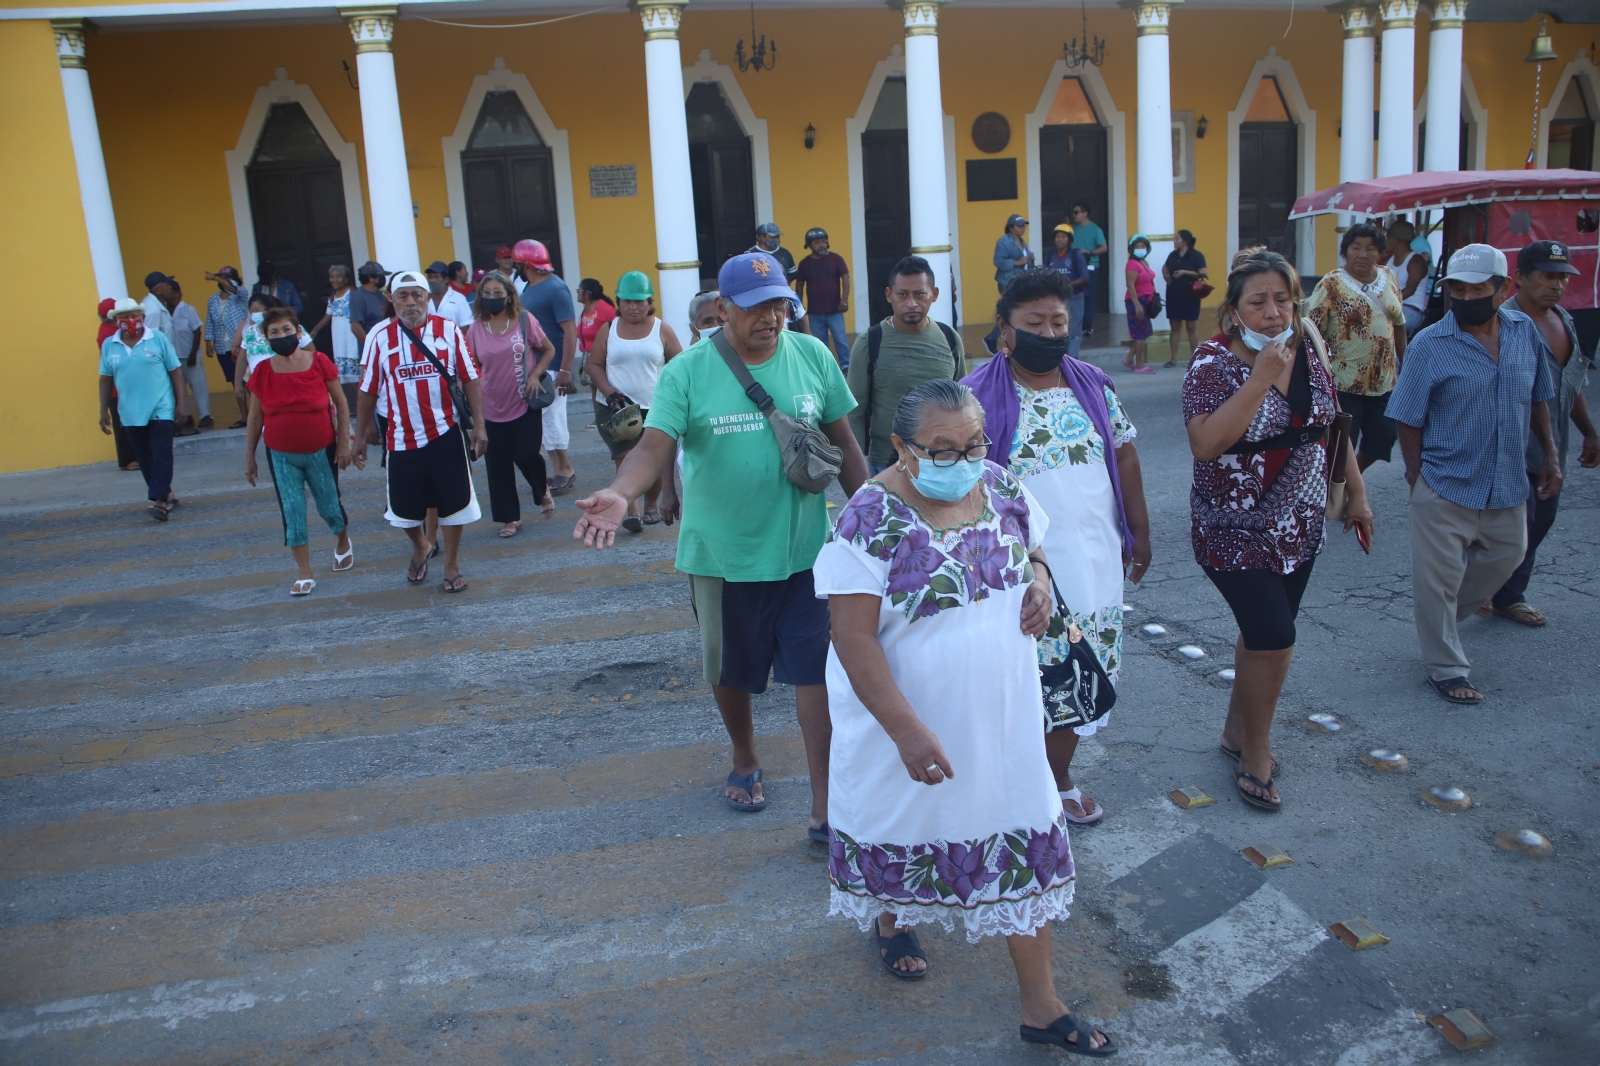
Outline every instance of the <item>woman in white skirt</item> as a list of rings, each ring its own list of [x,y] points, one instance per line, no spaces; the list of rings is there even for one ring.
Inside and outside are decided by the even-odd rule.
[[[876,933],[881,965],[898,979],[922,980],[928,967],[913,927],[935,921],[952,931],[958,917],[973,944],[985,935],[1005,935],[1020,984],[1022,1039],[1099,1057],[1116,1052],[1104,1033],[1081,1024],[1066,1010],[1053,985],[1049,921],[1068,918],[1075,876],[1066,822],[1045,750],[1036,640],[1046,629],[1052,607],[1044,541],[1048,520],[1022,484],[1004,468],[988,462],[982,409],[967,387],[947,380],[925,382],[906,395],[893,423],[897,463],[863,486],[844,509],[814,568],[816,593],[828,597],[833,631],[826,678],[833,729],[830,758],[830,910]]]
[[[351,325],[351,296],[353,285],[349,268],[341,265],[334,265],[328,269],[331,291],[324,315],[311,332],[313,336],[319,335],[324,327],[331,327],[331,357],[353,412],[354,394],[361,375],[361,346]]]

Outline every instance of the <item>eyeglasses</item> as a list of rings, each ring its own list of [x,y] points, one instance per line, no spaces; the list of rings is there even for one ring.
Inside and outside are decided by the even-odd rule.
[[[935,467],[942,468],[950,467],[961,461],[980,460],[986,458],[988,451],[994,444],[986,435],[983,442],[964,449],[947,449],[933,450],[913,439],[906,439],[908,443],[928,454],[929,459]]]

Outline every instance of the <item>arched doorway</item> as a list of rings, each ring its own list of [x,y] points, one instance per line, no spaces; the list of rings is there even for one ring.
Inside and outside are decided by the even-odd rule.
[[[537,239],[547,247],[557,274],[562,273],[561,246],[553,157],[515,91],[487,91],[461,156],[461,163],[472,267],[493,269],[495,250],[525,238]]]
[[[1586,96],[1583,78],[1573,77],[1568,80],[1565,92],[1562,96],[1549,123],[1546,167],[1595,170],[1597,161],[1595,157],[1596,109]]]
[[[699,81],[690,88],[686,101],[690,161],[702,286],[713,289],[722,262],[743,252],[754,244],[756,222],[751,141],[722,93],[719,83]]]
[[[1040,184],[1038,217],[1030,220],[1047,252],[1053,245],[1054,226],[1071,220],[1071,205],[1081,201],[1088,205],[1093,220],[1107,227],[1109,156],[1107,129],[1087,95],[1080,77],[1062,77],[1053,101],[1039,132],[1039,178]],[[1098,283],[1094,290],[1095,313],[1109,313],[1111,285]]]
[[[866,266],[869,322],[879,322],[892,312],[883,293],[889,272],[911,247],[906,82],[903,76],[886,77],[861,138]]]
[[[1288,228],[1288,218],[1298,187],[1298,127],[1291,117],[1276,76],[1267,75],[1257,81],[1256,91],[1239,129],[1237,227],[1238,248],[1261,244],[1295,262],[1297,257]]]
[[[245,171],[257,256],[274,264],[279,278],[289,280],[301,291],[306,319],[313,323],[320,319],[329,294],[328,267],[338,264],[353,267],[341,165],[299,102],[272,103]],[[243,269],[251,272],[255,264],[245,263]]]

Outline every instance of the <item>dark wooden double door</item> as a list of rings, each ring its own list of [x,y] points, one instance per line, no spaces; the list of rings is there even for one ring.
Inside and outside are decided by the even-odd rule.
[[[689,149],[697,238],[697,254],[701,264],[702,286],[713,289],[721,264],[731,257],[746,252],[755,242],[755,210],[750,140],[746,136],[721,141],[690,143]]]
[[[299,103],[273,104],[246,173],[258,258],[273,262],[278,278],[292,282],[302,294],[305,321],[314,325],[321,317],[331,290],[327,270],[337,264],[353,269],[341,166]],[[240,264],[248,277],[256,264]]]
[[[562,270],[552,154],[548,148],[521,148],[462,153],[463,182],[467,208],[472,264],[473,268],[494,269],[496,250],[526,238],[542,241],[549,252],[557,274]]]
[[[1295,243],[1289,221],[1298,182],[1298,127],[1292,122],[1245,122],[1240,126],[1239,165],[1238,239],[1240,248],[1259,244],[1283,255],[1292,265],[1296,258]]]
[[[867,273],[868,310],[871,324],[880,321],[892,312],[884,295],[889,273],[900,260],[910,253],[911,241],[908,144],[906,129],[865,130],[862,135],[863,194]],[[858,322],[858,332],[867,325]]]
[[[1071,206],[1079,201],[1089,205],[1092,219],[1109,233],[1109,213],[1108,142],[1106,130],[1098,124],[1042,125],[1039,134],[1041,196],[1039,218],[1030,220],[1047,255],[1053,247],[1055,225],[1072,222]],[[1108,313],[1111,288],[1109,273],[1112,258],[1109,253],[1101,257],[1096,277],[1094,307],[1095,313]],[[1085,252],[1089,250],[1081,241],[1074,245]]]

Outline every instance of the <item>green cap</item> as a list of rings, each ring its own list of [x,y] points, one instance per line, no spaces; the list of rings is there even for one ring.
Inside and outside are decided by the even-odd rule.
[[[645,273],[636,270],[627,272],[619,279],[615,292],[617,298],[627,300],[647,300],[653,298],[653,290],[650,279]]]

